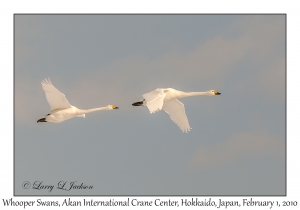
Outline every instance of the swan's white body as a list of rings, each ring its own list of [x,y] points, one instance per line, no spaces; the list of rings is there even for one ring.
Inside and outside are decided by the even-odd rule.
[[[187,132],[191,130],[185,111],[184,105],[177,99],[179,98],[202,95],[218,95],[222,94],[214,90],[203,92],[184,92],[170,88],[159,88],[152,91],[148,93],[143,94],[144,100],[131,104],[137,106],[147,106],[151,114],[163,109],[167,113],[168,113],[171,119],[183,132]]]
[[[51,82],[50,79],[46,79],[42,81],[42,85],[44,92],[45,90],[46,98],[50,106],[51,112],[46,116],[39,118],[37,122],[48,122],[59,123],[72,118],[75,117],[85,117],[85,114],[96,111],[118,109],[118,107],[111,105],[104,107],[97,108],[85,110],[78,109],[77,107],[70,105],[64,94],[54,87]]]

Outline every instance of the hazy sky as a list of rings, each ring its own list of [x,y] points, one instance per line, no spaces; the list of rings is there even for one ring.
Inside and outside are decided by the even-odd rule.
[[[285,195],[285,53],[285,15],[62,15],[15,15],[15,24],[15,195]],[[146,107],[132,107],[132,103],[141,99],[143,94],[159,87],[164,88],[170,87],[184,91],[203,91],[214,89],[223,94],[217,97],[200,96],[180,99],[185,105],[186,111],[192,130],[187,134],[182,132],[163,111],[151,115]],[[105,106],[109,104],[117,105],[121,109],[87,114],[85,118],[74,118],[59,124],[49,123],[35,123],[38,118],[49,113],[50,109],[40,82],[49,76],[54,86],[65,94],[70,104],[83,109]],[[93,190],[39,190],[22,188],[23,181],[42,181],[44,185],[56,185],[60,181],[82,183],[93,186]]]

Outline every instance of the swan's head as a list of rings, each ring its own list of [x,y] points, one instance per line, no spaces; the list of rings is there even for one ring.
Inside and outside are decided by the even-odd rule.
[[[212,90],[208,91],[209,94],[214,95],[221,95],[221,93],[216,91],[217,90]]]
[[[119,107],[117,107],[114,105],[108,105],[109,109],[119,109]]]

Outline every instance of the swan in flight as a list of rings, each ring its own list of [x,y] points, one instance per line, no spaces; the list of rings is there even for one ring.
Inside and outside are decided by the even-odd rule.
[[[47,79],[49,80],[45,79],[40,83],[42,83],[42,87],[45,92],[46,98],[50,106],[51,110],[50,114],[49,114],[38,119],[37,122],[48,122],[59,123],[72,118],[75,117],[84,117],[85,119],[85,114],[97,111],[103,110],[107,110],[118,109],[118,107],[111,105],[104,107],[97,108],[85,110],[78,109],[77,107],[70,105],[64,94],[62,93],[57,89],[53,86],[49,78]]]
[[[184,92],[170,88],[158,88],[153,91],[146,93],[142,95],[144,99],[136,102],[131,105],[136,106],[147,106],[151,114],[156,112],[162,109],[169,115],[171,119],[182,131],[187,133],[191,129],[189,125],[188,119],[185,112],[184,104],[179,101],[178,98],[193,96],[204,95],[219,95],[222,94],[214,90],[210,90],[205,92]]]

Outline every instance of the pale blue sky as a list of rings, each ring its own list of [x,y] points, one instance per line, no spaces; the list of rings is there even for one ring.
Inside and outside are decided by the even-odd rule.
[[[69,195],[73,194],[106,195],[285,195],[285,15],[75,15],[15,15],[15,191],[16,195]],[[170,87],[184,91],[203,91],[215,89],[223,94],[219,97],[196,97],[181,99],[185,106],[190,125],[193,129],[187,134],[183,134],[164,111],[150,115],[148,109],[141,107],[132,107],[131,103],[142,98],[142,94],[159,87]],[[36,119],[50,112],[40,81],[49,76],[53,85],[66,95],[69,102],[79,108],[85,109],[114,104],[121,108],[118,110],[88,114],[85,119],[77,118],[58,124],[46,123],[36,124]],[[94,190],[77,192],[24,190],[21,186],[23,182],[41,180],[46,184],[55,184],[62,180],[82,182],[94,186]]]

